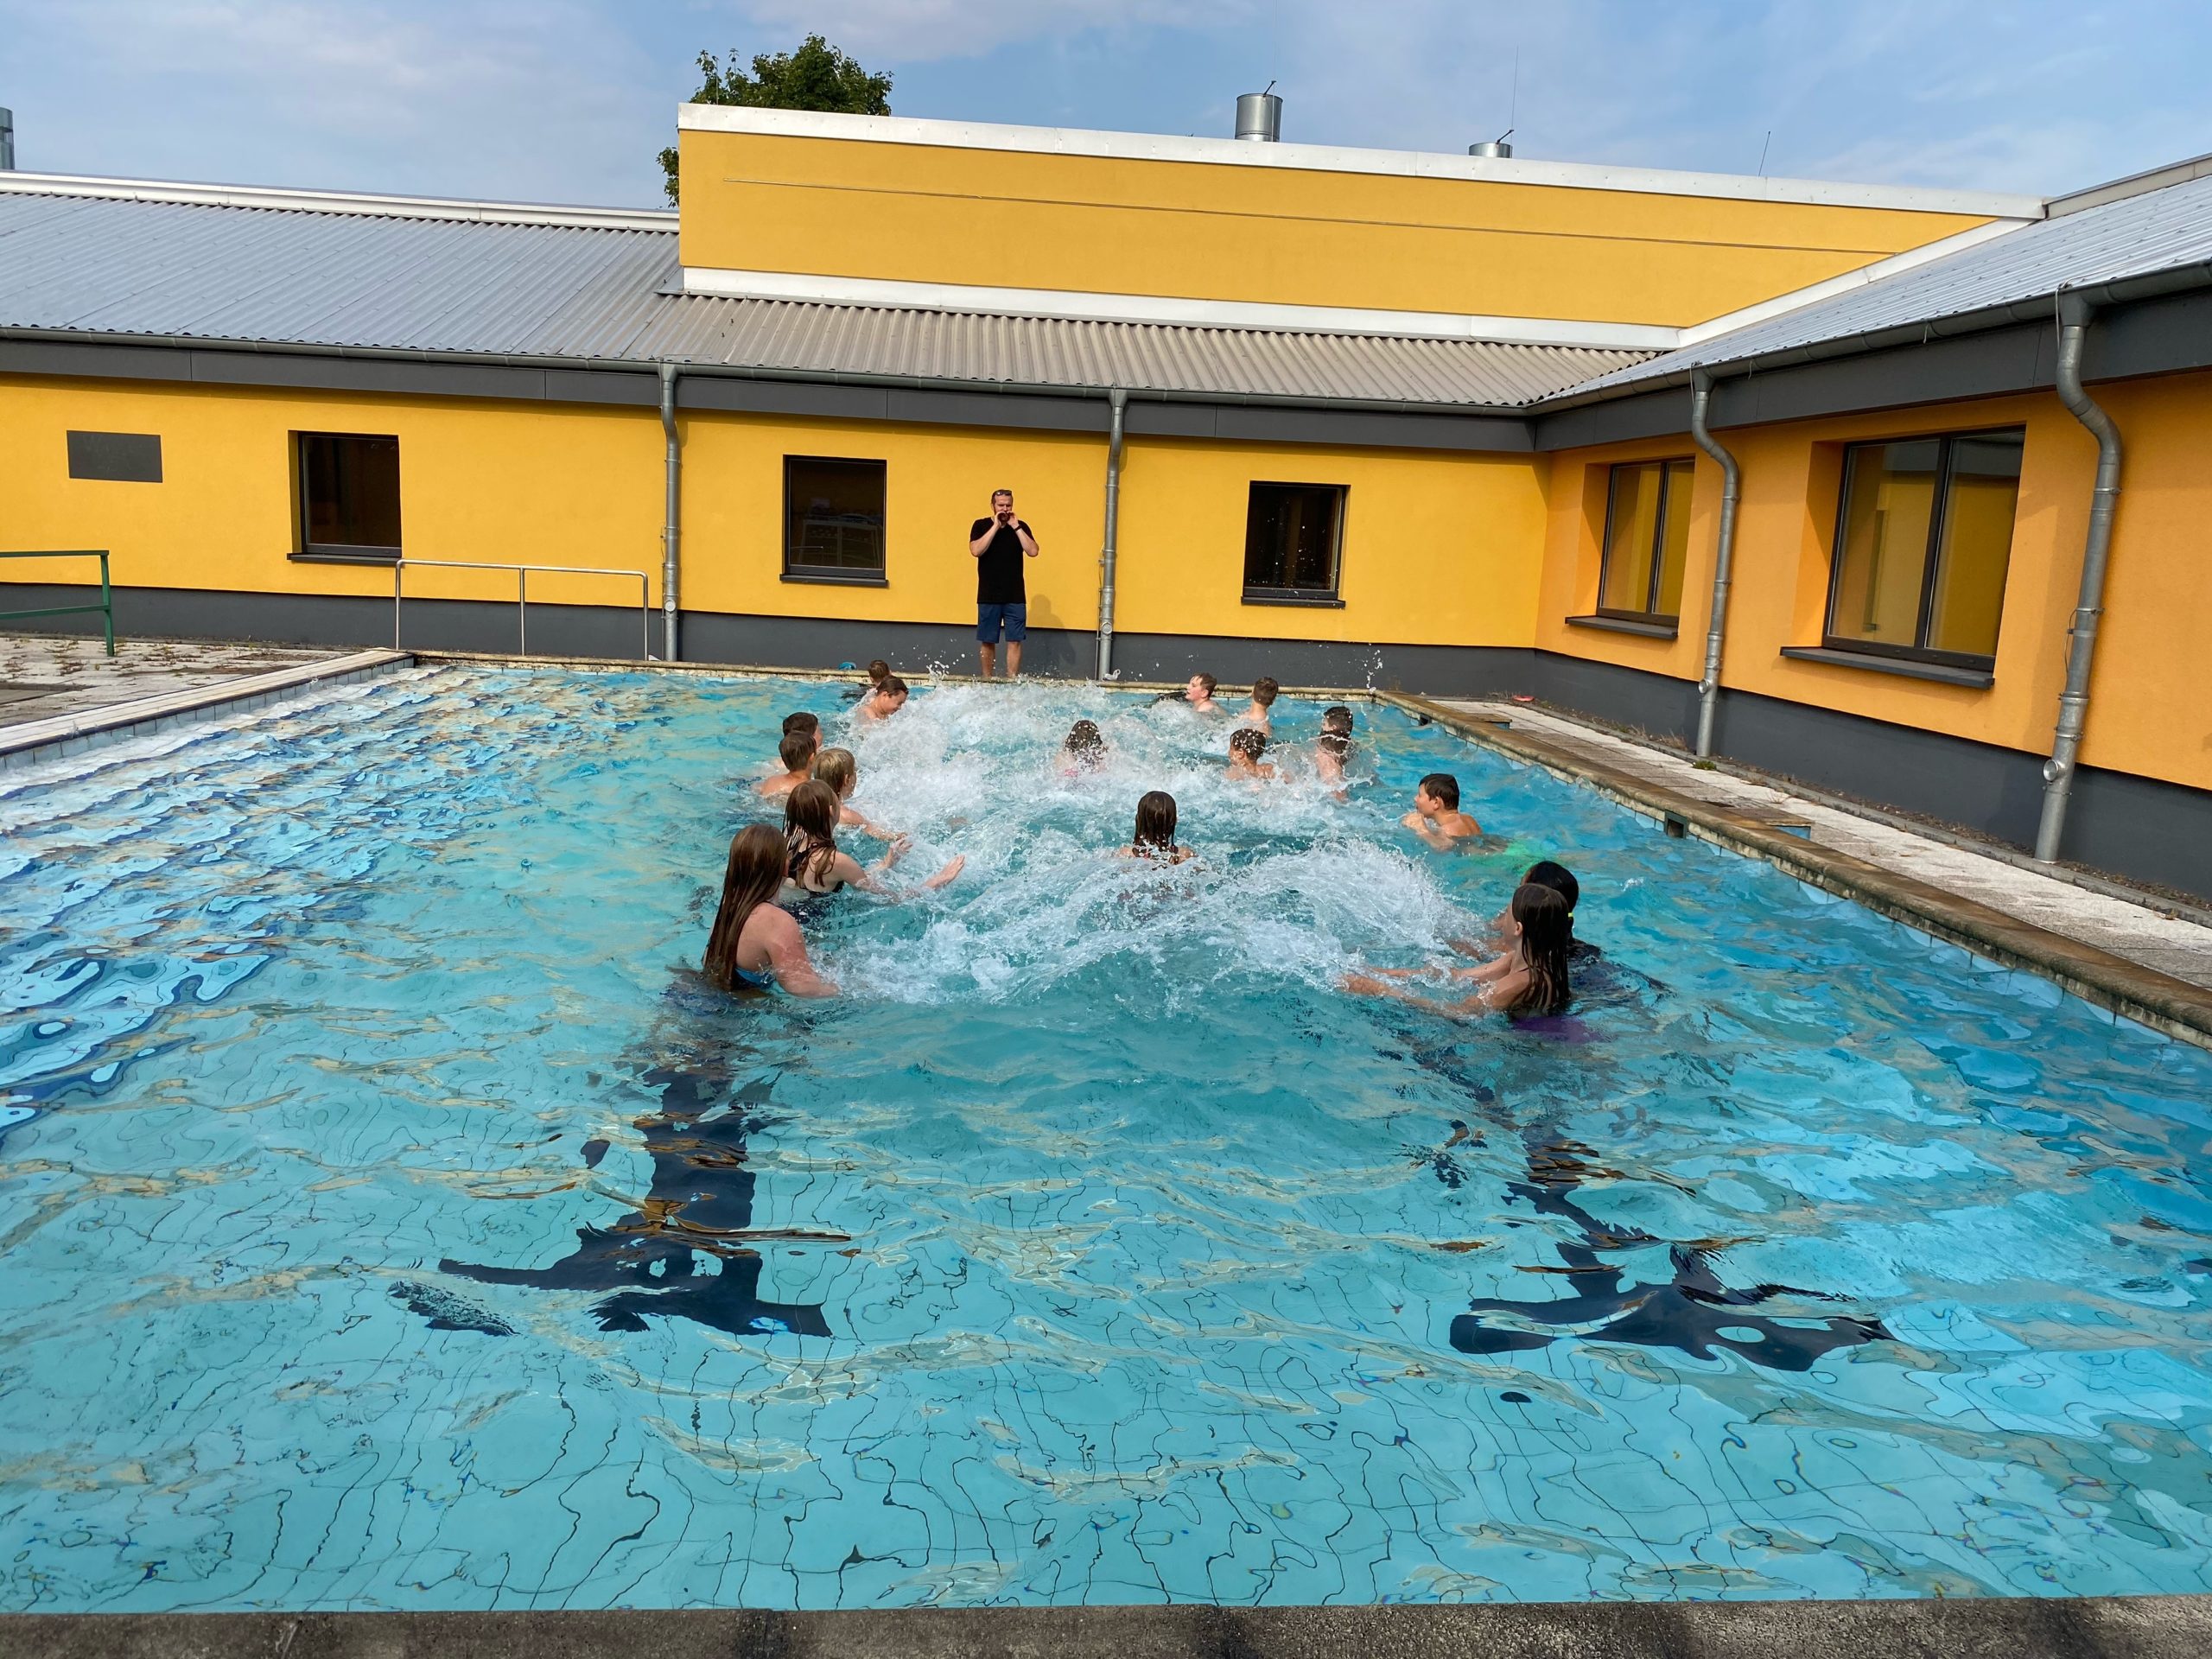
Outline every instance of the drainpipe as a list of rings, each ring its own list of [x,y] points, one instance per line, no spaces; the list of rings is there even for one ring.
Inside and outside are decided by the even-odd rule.
[[[1127,395],[1123,388],[1115,387],[1109,390],[1109,426],[1103,548],[1100,562],[1102,573],[1098,612],[1097,674],[1102,682],[1111,677],[1117,554],[1118,511]]]
[[[677,369],[672,362],[659,365],[660,389],[659,413],[665,440],[665,499],[664,538],[664,658],[670,663],[680,660],[678,624],[680,503],[680,452],[676,420]]]
[[[1736,520],[1740,488],[1740,468],[1734,456],[1713,437],[1707,423],[1711,389],[1710,374],[1702,367],[1694,371],[1690,432],[1697,446],[1722,467],[1724,482],[1703,677],[1699,683],[1700,703],[1694,753],[1701,760],[1711,756],[1719,698],[1727,604],[1730,592]]]
[[[2120,434],[2109,415],[2085,393],[2081,377],[2084,343],[2094,308],[2083,296],[2069,293],[2057,296],[2060,339],[2055,384],[2062,402],[2097,441],[2098,460],[2076,607],[2069,628],[2066,672],[2050,756],[2042,770],[2045,785],[2034,854],[2036,860],[2048,863],[2058,859],[2089,695],[2089,685],[2120,482],[2122,453]]]

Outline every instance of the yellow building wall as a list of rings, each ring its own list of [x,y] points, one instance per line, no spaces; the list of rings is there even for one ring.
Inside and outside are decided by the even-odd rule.
[[[1541,537],[1545,513],[1541,457],[1304,448],[1148,438],[1128,442],[1124,456],[1116,618],[1117,631],[1370,643],[1526,646],[1529,642],[1540,565],[1530,554]],[[1345,486],[1340,563],[1341,608],[1243,604],[1243,579],[1249,486],[1255,480]]]
[[[2096,455],[2093,441],[2052,395],[2040,395],[1719,432],[1743,467],[1743,487],[1723,679],[1726,687],[2024,751],[2048,753],[2064,676],[2065,633],[2075,601]],[[1845,443],[2015,425],[2025,427],[2025,450],[1992,686],[1982,690],[1783,658],[1783,646],[1820,645]],[[2202,667],[2212,637],[2212,375],[2184,375],[2091,388],[2120,425],[2127,454],[2082,757],[2087,765],[2212,788],[2212,704]],[[1540,648],[1694,681],[1701,674],[1720,486],[1719,467],[1700,457],[1679,637],[1662,641],[1572,626],[1563,619],[1591,612],[1596,598],[1605,470],[1612,462],[1688,451],[1680,439],[1554,454],[1535,639]]]
[[[1793,290],[1987,222],[1976,215],[1250,166],[1021,152],[688,130],[681,132],[681,257],[685,266],[1025,289],[1686,326]]]
[[[116,585],[316,594],[390,596],[390,569],[292,560],[297,544],[290,434],[299,431],[385,434],[399,437],[403,542],[409,558],[608,567],[648,571],[652,606],[659,605],[662,436],[656,411],[188,385],[10,378],[0,381],[0,548],[108,548]],[[71,429],[160,435],[164,481],[155,484],[70,479],[65,435]],[[408,592],[425,597],[512,600],[515,577],[497,573],[409,570]],[[638,584],[618,578],[532,576],[531,601],[634,605]],[[8,561],[0,582],[97,582],[97,566],[80,561]]]

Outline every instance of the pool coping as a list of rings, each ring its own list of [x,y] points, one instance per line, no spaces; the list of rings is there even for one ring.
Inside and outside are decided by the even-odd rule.
[[[2005,967],[2033,972],[2097,1007],[2196,1046],[2212,1048],[2212,990],[2027,922],[1986,905],[1791,833],[1777,823],[1690,796],[1501,723],[1414,694],[1377,690],[1376,699],[1428,720],[1482,747],[1586,785],[1669,829],[1774,864],[1788,874]]]
[[[0,772],[81,753],[98,745],[173,728],[181,724],[229,712],[243,712],[291,698],[310,688],[368,678],[412,664],[415,652],[369,650],[188,689],[129,700],[73,715],[56,715],[0,728]]]
[[[2212,1594],[2134,1597],[1912,1599],[1872,1601],[1720,1601],[1444,1604],[1245,1609],[1198,1605],[892,1610],[786,1612],[745,1610],[563,1611],[0,1615],[0,1647],[13,1659],[184,1659],[185,1655],[267,1655],[272,1659],[397,1659],[467,1654],[479,1659],[561,1659],[649,1653],[658,1659],[1430,1659],[1479,1653],[1485,1659],[1741,1659],[1788,1652],[1794,1659],[1883,1659],[1941,1655],[1972,1659],[2193,1659],[2212,1649]]]

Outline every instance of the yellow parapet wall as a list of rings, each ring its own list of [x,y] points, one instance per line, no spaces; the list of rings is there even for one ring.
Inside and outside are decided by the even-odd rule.
[[[950,124],[691,107],[681,134],[681,255],[687,269],[1264,304],[1683,327],[1775,297],[1990,222],[1960,193],[1800,187],[1772,181],[1491,162],[1482,177],[1358,170],[1359,152],[1198,141],[1157,141],[1154,147],[1206,160],[1066,152],[1040,130],[982,129],[1033,139],[953,143],[979,130]],[[1618,181],[1613,188],[1541,181],[1583,175]],[[856,137],[869,132],[912,136],[896,143]],[[1998,198],[1987,208],[2033,209]]]

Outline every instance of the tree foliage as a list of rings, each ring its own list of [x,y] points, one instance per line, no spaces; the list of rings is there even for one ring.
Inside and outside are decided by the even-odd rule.
[[[722,64],[710,53],[702,52],[697,59],[703,83],[690,102],[706,104],[887,116],[893,78],[889,73],[873,73],[817,34],[809,35],[796,52],[754,54],[748,75],[734,48]],[[678,150],[672,146],[659,152],[670,202],[678,200]]]

